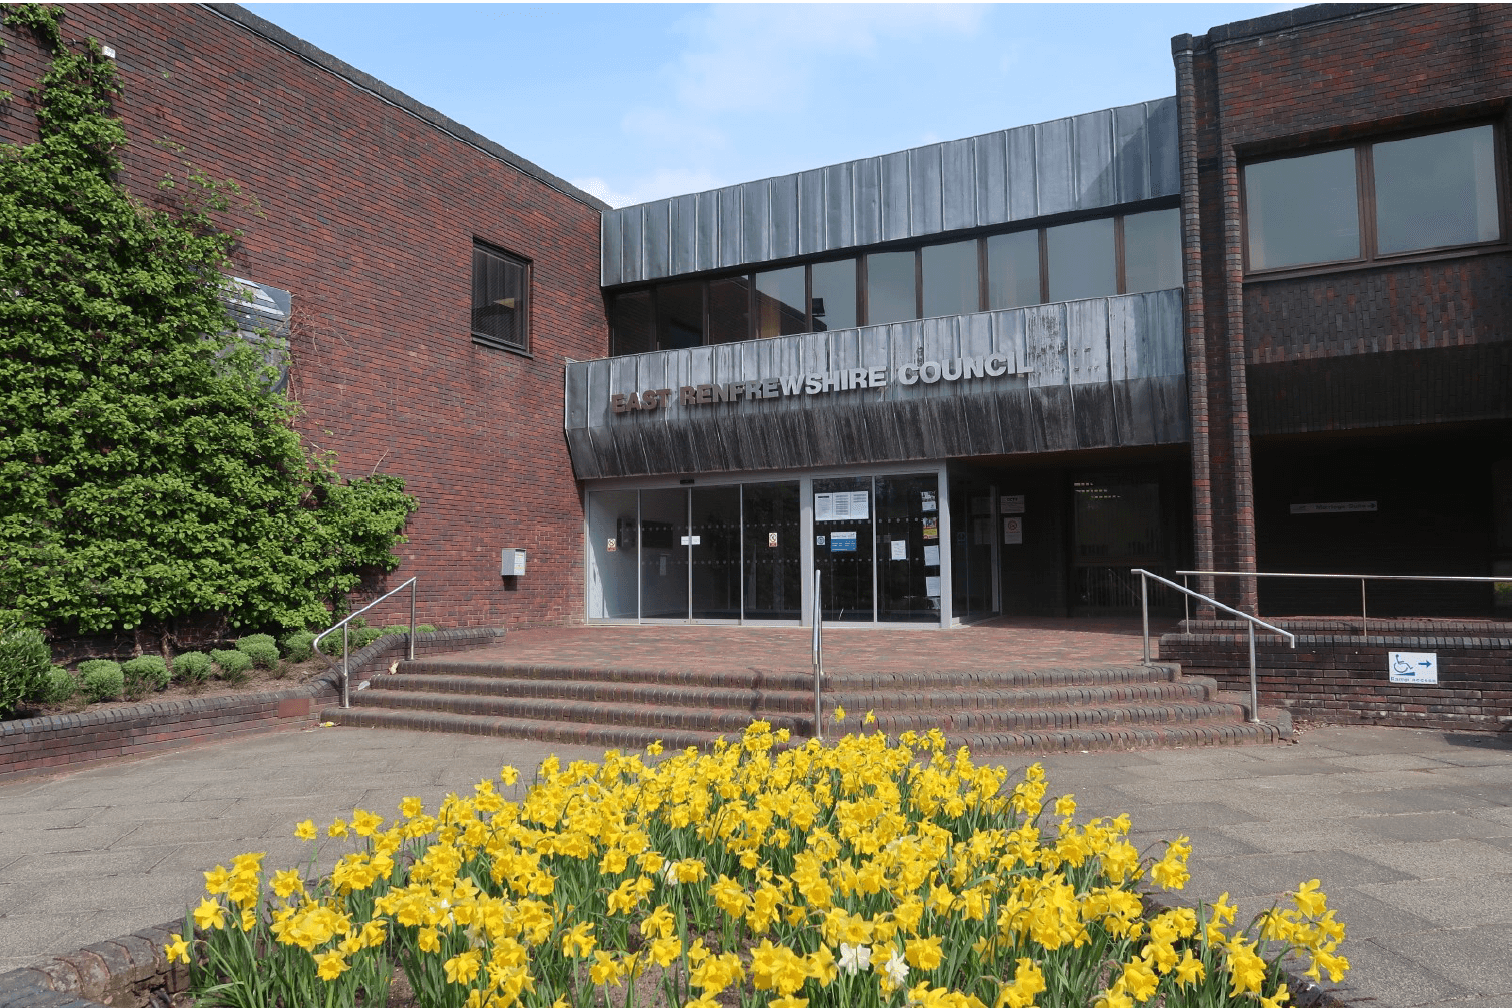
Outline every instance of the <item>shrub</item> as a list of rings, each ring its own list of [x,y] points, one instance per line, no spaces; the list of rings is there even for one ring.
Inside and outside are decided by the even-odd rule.
[[[166,687],[171,679],[164,659],[157,655],[142,655],[126,662],[121,665],[124,678],[124,693],[130,699],[138,699],[150,692],[155,692]]]
[[[181,654],[174,658],[172,664],[172,676],[174,681],[193,688],[203,683],[213,671],[213,664],[210,656],[198,651],[189,651]]]
[[[64,702],[72,698],[79,688],[78,680],[64,668],[53,667],[48,670],[42,693],[36,698],[39,702],[55,704]]]
[[[416,629],[417,633],[433,633],[438,632],[437,627],[430,624],[423,623],[421,624],[417,624]]]
[[[269,634],[254,634],[239,639],[235,643],[235,648],[249,657],[257,668],[272,669],[278,667],[279,653],[275,639]]]
[[[37,699],[44,688],[48,671],[51,667],[51,650],[39,630],[13,626],[0,629],[0,717],[5,715],[28,700]]]
[[[81,662],[78,666],[80,681],[86,699],[90,702],[98,702],[119,699],[125,689],[125,677],[120,664],[112,660],[97,659]]]
[[[236,686],[245,682],[253,665],[253,658],[240,650],[211,650],[210,655],[219,669],[219,676],[223,680]]]
[[[364,626],[352,630],[350,634],[350,644],[354,651],[367,646],[386,633],[382,628]]]
[[[312,643],[316,633],[306,630],[300,630],[285,636],[281,642],[285,658],[289,661],[297,663],[306,661],[313,657]]]

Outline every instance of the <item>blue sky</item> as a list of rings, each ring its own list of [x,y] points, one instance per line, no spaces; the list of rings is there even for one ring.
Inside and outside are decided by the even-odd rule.
[[[1188,4],[306,4],[250,3],[250,10],[617,206],[625,205],[1174,94],[1169,37],[1296,6],[1276,3]]]

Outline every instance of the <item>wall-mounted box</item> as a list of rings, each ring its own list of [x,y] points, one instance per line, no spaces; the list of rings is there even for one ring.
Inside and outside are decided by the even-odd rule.
[[[527,551],[523,549],[503,549],[501,560],[501,576],[512,577],[523,576],[526,572],[526,563]]]

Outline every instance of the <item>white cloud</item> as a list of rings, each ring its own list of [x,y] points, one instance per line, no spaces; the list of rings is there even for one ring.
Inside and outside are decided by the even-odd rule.
[[[671,196],[717,188],[725,183],[706,170],[685,168],[662,168],[622,185],[597,177],[570,179],[570,183],[615,207],[623,207],[666,198]]]

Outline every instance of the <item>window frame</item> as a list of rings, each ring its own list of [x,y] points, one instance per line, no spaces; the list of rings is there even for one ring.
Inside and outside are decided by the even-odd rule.
[[[871,321],[868,300],[868,256],[882,252],[909,252],[914,258],[914,318],[897,321],[920,321],[924,317],[923,248],[967,241],[976,242],[977,284],[977,307],[970,314],[1004,309],[990,307],[990,289],[988,239],[1002,234],[1035,233],[1038,263],[1038,304],[1049,304],[1048,228],[1090,220],[1109,219],[1113,222],[1113,250],[1116,290],[1105,297],[1129,294],[1124,220],[1127,216],[1180,209],[1178,203],[1162,200],[1153,205],[1134,205],[1115,213],[1080,214],[1064,219],[1043,220],[1030,226],[1001,226],[964,236],[931,235],[929,240],[917,239],[847,250],[848,254],[824,253],[799,260],[752,264],[744,268],[662,278],[606,292],[611,326],[611,356],[630,356],[612,352],[622,338],[613,328],[614,299],[643,292],[649,294],[648,315],[651,321],[650,350],[633,352],[657,352],[671,348],[661,346],[659,290],[667,284],[697,282],[703,287],[703,346],[720,345],[707,342],[712,330],[709,283],[743,277],[747,286],[746,339],[727,342],[740,342],[771,338],[759,336],[759,301],[757,275],[800,266],[804,270],[805,332],[816,332],[813,311],[813,266],[842,260],[854,263],[856,328],[880,324]]]
[[[1243,158],[1240,167],[1239,208],[1243,270],[1245,280],[1278,279],[1407,262],[1425,261],[1506,250],[1512,245],[1509,235],[1509,187],[1505,131],[1498,120],[1479,119],[1447,125],[1443,124],[1370,136],[1340,143],[1312,146],[1305,149]],[[1379,253],[1373,147],[1379,144],[1471,129],[1484,126],[1491,126],[1496,199],[1496,217],[1502,234],[1494,240],[1437,246],[1386,253]],[[1251,165],[1268,163],[1350,149],[1354,154],[1357,222],[1361,256],[1265,268],[1252,267],[1250,253],[1249,194],[1244,172]]]
[[[533,263],[530,259],[511,252],[475,236],[472,245],[473,254],[472,265],[473,274],[470,289],[469,329],[472,345],[533,358],[532,345],[533,275]],[[472,326],[478,307],[472,303],[477,288],[476,265],[476,255],[480,252],[495,257],[522,270],[520,299],[525,303],[515,309],[522,341],[517,345],[490,334],[481,332]]]

